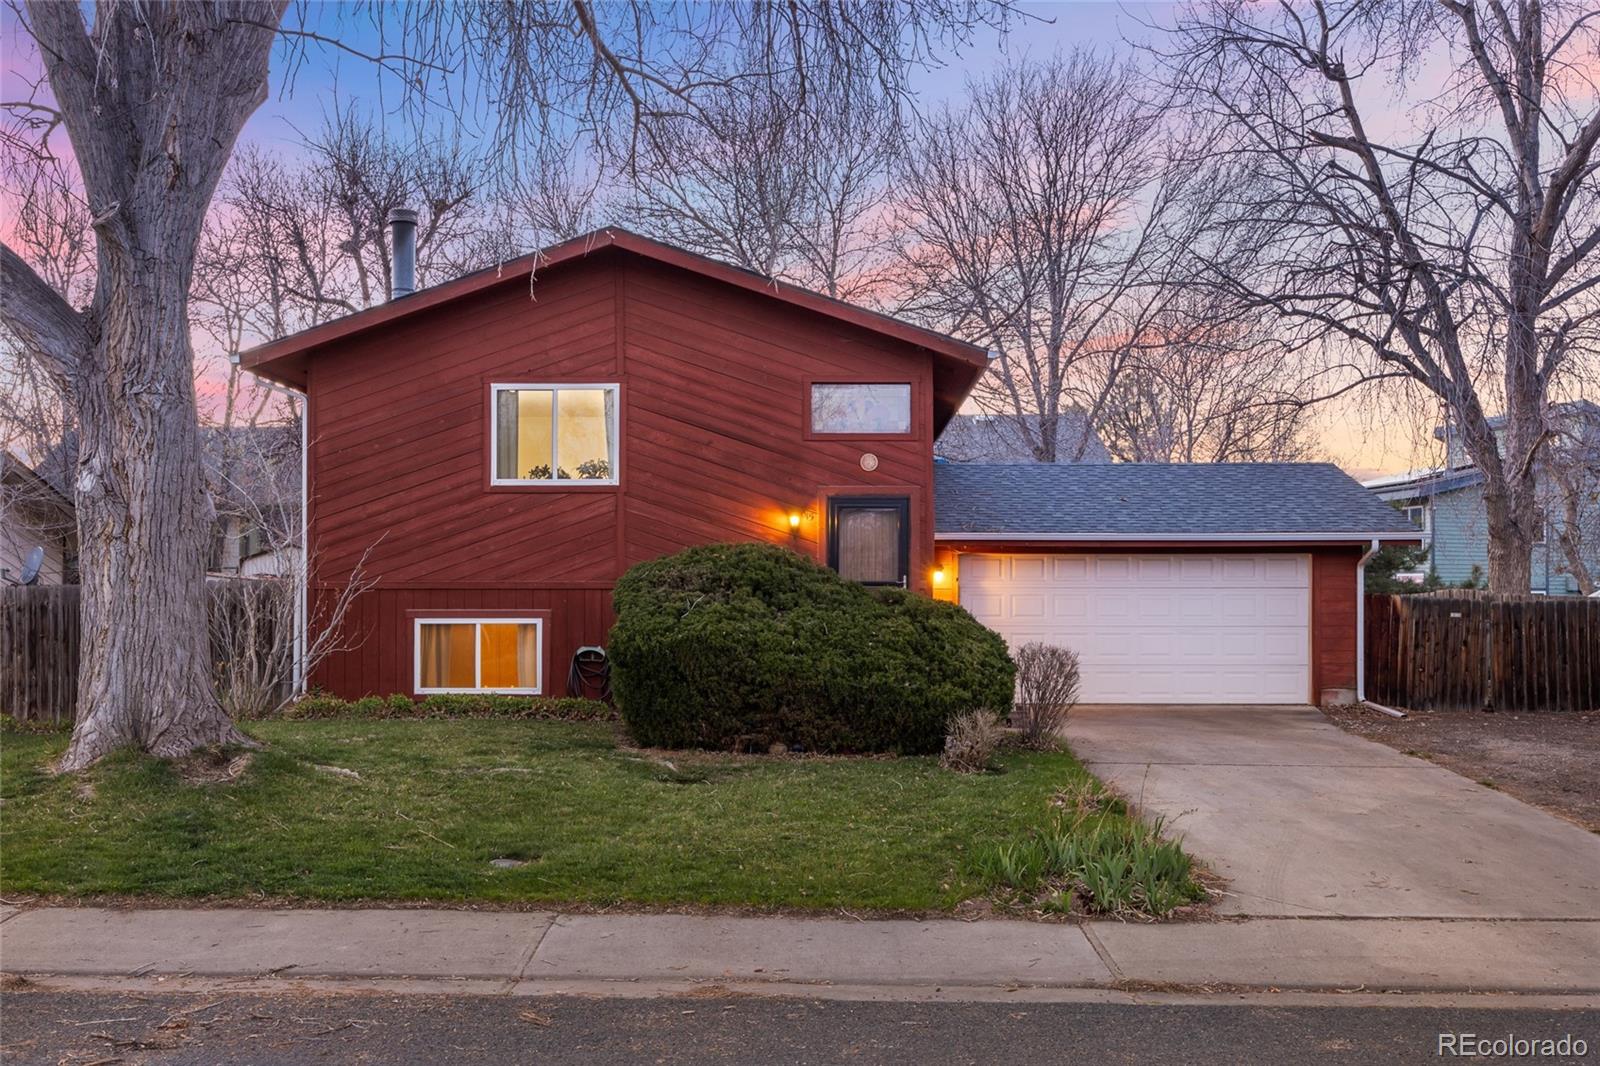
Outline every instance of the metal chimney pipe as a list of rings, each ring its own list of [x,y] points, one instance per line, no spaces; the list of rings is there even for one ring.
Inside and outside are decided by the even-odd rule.
[[[386,217],[390,227],[392,254],[392,267],[391,300],[412,294],[415,289],[416,232],[418,215],[416,211],[408,208],[393,208]]]

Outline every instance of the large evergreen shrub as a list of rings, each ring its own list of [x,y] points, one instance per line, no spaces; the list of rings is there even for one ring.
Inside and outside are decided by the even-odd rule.
[[[1012,703],[1014,670],[1003,641],[959,607],[898,590],[869,590],[789,550],[766,544],[704,546],[632,567],[618,583],[614,596],[617,620],[610,637],[613,689],[626,726],[646,746],[762,750],[776,742],[806,751],[932,753],[940,751],[950,718],[977,708],[1006,712]]]

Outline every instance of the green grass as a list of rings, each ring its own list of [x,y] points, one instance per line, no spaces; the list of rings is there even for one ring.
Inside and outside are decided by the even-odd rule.
[[[53,777],[44,766],[65,747],[65,734],[0,734],[0,890],[5,893],[112,894],[183,897],[692,904],[902,910],[946,909],[988,890],[987,856],[997,842],[1030,839],[1060,823],[1058,792],[1092,788],[1092,780],[1069,753],[1010,753],[999,758],[1004,773],[961,775],[939,769],[935,759],[800,759],[676,753],[663,757],[618,747],[610,724],[509,721],[368,721],[256,721],[247,729],[268,745],[236,781],[191,784],[171,764],[124,753],[77,777]],[[1094,814],[1092,825],[1128,822],[1119,808]],[[495,869],[497,856],[527,860],[520,868]],[[320,765],[351,769],[360,779],[316,769]]]

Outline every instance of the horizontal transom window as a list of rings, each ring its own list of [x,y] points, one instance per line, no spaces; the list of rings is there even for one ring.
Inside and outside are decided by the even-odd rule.
[[[511,619],[418,618],[414,622],[415,690],[418,694],[488,692],[539,695],[543,689],[541,674],[543,623],[539,618]]]
[[[811,432],[821,434],[858,435],[888,435],[911,433],[911,385],[907,383],[816,383],[811,386],[810,403]]]
[[[492,386],[493,415],[492,442],[493,484],[521,485],[576,484],[618,484],[618,386],[614,384],[496,384]]]

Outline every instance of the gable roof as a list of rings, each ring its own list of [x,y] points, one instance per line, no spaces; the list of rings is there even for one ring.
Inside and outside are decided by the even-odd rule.
[[[239,364],[260,376],[304,391],[308,359],[326,345],[443,305],[488,288],[527,281],[537,271],[545,271],[598,254],[628,253],[705,277],[928,350],[933,355],[937,426],[943,427],[989,364],[986,349],[896,318],[617,228],[608,227],[295,333],[243,352]]]
[[[1414,541],[1418,531],[1400,514],[1331,463],[1252,463],[1248,464],[1084,464],[1080,465],[938,464],[935,468],[936,535],[942,539],[995,536],[1016,540],[1244,538],[1327,540],[1381,538]]]
[[[1017,417],[980,414],[957,414],[937,439],[934,450],[936,457],[955,463],[1037,463]],[[1110,456],[1100,438],[1089,424],[1086,414],[1081,408],[1074,407],[1057,414],[1058,463],[1109,463]],[[1084,446],[1082,459],[1071,458],[1081,440]],[[1031,415],[1028,420],[1038,424],[1041,416]]]
[[[42,471],[31,467],[18,456],[8,450],[0,450],[0,488],[6,504],[50,509],[70,518],[74,513],[74,504],[70,497],[43,475]],[[0,513],[6,508],[0,507]]]

